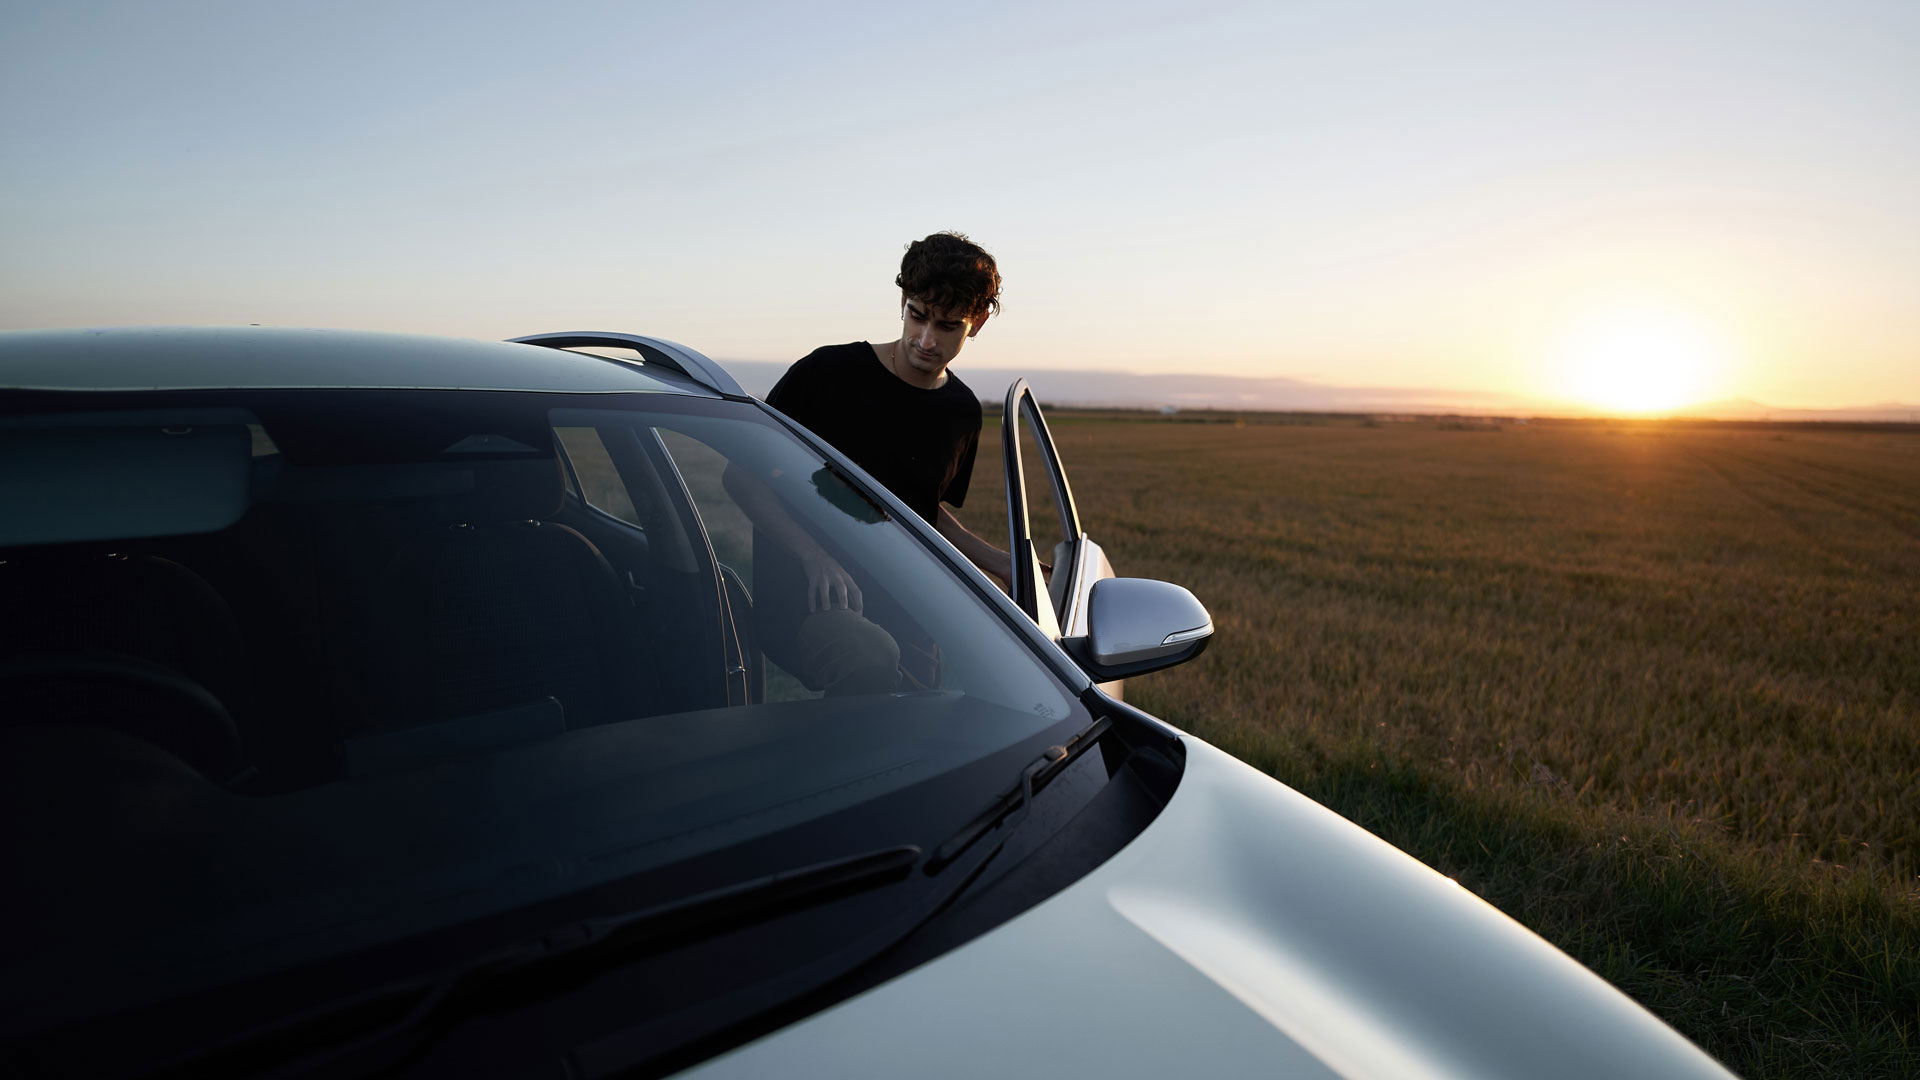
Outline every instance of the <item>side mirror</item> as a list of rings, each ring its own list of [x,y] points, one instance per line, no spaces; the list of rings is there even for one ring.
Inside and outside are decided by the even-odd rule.
[[[1123,679],[1179,664],[1200,655],[1210,641],[1214,628],[1208,612],[1193,594],[1183,587],[1158,580],[1134,578],[1107,578],[1094,583],[1088,600],[1087,635],[1062,639],[1061,643],[1098,682]]]

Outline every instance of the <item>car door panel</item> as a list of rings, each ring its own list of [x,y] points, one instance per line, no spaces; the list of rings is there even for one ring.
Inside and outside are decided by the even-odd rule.
[[[1013,577],[1011,593],[1016,603],[1054,640],[1085,634],[1088,603],[1094,583],[1116,574],[1102,548],[1084,533],[1070,484],[1037,399],[1024,379],[1017,379],[1009,386],[1003,407],[1002,438]],[[1023,431],[1033,441],[1063,539],[1052,547],[1052,576],[1044,576],[1034,541],[1022,443]],[[1120,697],[1120,682],[1103,683],[1101,689]]]

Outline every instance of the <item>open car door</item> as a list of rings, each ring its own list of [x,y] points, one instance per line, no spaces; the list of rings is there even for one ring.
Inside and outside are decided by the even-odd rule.
[[[1036,398],[1024,379],[1015,379],[1007,393],[1003,412],[1002,435],[1012,563],[1012,598],[1052,639],[1086,637],[1090,595],[1096,582],[1116,575],[1103,550],[1083,532],[1068,479]],[[1039,471],[1045,478],[1059,527],[1058,538],[1048,555],[1053,569],[1050,578],[1043,573],[1041,543],[1034,539],[1022,436],[1025,432],[1037,454]],[[1102,687],[1118,697],[1118,681]]]
[[[1007,393],[1001,426],[1009,522],[1013,599],[1030,618],[1080,664],[1109,696],[1120,697],[1120,680],[1182,663],[1199,655],[1210,641],[1215,628],[1203,604],[1183,587],[1159,580],[1117,577],[1102,549],[1083,533],[1071,489],[1037,401],[1023,378],[1014,380]],[[1037,495],[1049,495],[1060,526],[1059,540],[1052,545],[1052,574],[1046,578],[1029,511]],[[1045,491],[1029,492],[1024,466],[1023,433],[1032,443],[1040,473],[1047,478]]]

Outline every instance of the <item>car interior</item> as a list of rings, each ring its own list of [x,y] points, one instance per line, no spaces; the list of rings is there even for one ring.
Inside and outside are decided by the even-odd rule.
[[[633,717],[747,703],[761,696],[746,585],[716,564],[695,513],[675,513],[672,466],[662,453],[635,453],[623,466],[646,472],[650,526],[620,521],[586,503],[542,406],[512,394],[305,391],[259,393],[206,424],[206,405],[109,415],[40,414],[5,434],[10,512],[0,573],[0,684],[11,701],[9,727],[59,719],[116,726],[171,751],[209,778],[240,792],[286,790]],[[107,486],[147,498],[74,497]]]

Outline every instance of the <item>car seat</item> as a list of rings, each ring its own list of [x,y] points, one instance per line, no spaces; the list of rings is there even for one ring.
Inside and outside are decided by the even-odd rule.
[[[373,728],[387,731],[520,709],[547,711],[549,700],[559,708],[566,729],[630,718],[644,711],[644,666],[627,629],[626,595],[606,558],[579,532],[550,520],[563,506],[563,477],[557,456],[463,463],[450,467],[473,477],[471,489],[427,499],[407,508],[395,528],[390,558],[371,575],[361,611],[364,687]]]

